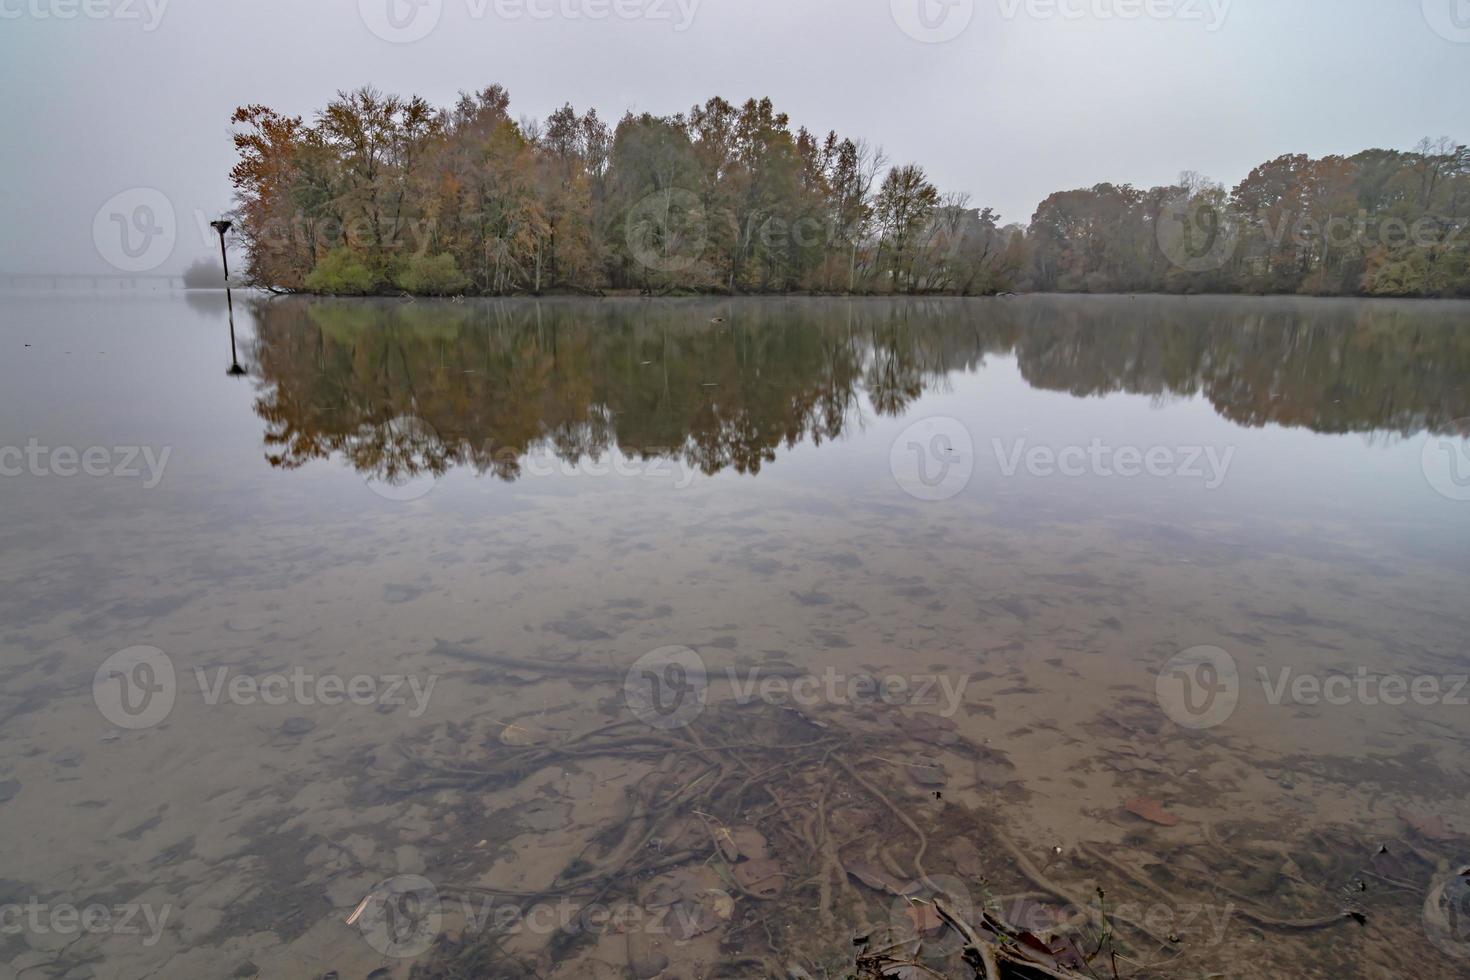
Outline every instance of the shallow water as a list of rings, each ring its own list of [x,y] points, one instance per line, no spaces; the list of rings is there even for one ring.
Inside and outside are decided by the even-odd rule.
[[[1180,891],[1166,870],[1286,846],[1267,872],[1247,861],[1235,889],[1265,907],[1333,913],[1360,883],[1369,923],[1303,937],[1243,922],[1200,943],[1197,958],[1123,975],[1261,975],[1238,960],[1327,976],[1461,976],[1470,966],[1470,905],[1452,909],[1446,934],[1422,907],[1443,874],[1470,863],[1470,654],[1470,304],[1285,299],[1100,297],[895,302],[830,300],[397,302],[235,298],[240,377],[234,377],[224,298],[209,294],[0,293],[0,727],[1,976],[364,976],[379,968],[404,977],[425,951],[376,940],[344,922],[382,880],[412,874],[435,884],[540,890],[589,849],[644,763],[629,759],[552,765],[511,786],[471,787],[416,779],[425,755],[471,767],[479,746],[515,744],[505,728],[569,734],[625,720],[681,730],[620,679],[645,654],[683,647],[709,672],[712,705],[735,699],[755,664],[796,665],[820,683],[765,691],[764,699],[859,728],[888,709],[952,720],[961,745],[902,737],[860,761],[936,828],[971,812],[1003,826],[1044,875],[1082,883],[1080,856],[1098,847]],[[626,976],[623,942],[561,947],[529,928],[513,944],[547,976]],[[716,975],[718,929],[705,939],[663,940],[672,976]],[[790,938],[766,933],[758,957],[811,968]],[[1353,864],[1380,846],[1411,857],[1365,878]],[[909,782],[918,752],[944,766],[944,780]],[[851,682],[871,675],[900,685],[885,704]],[[80,927],[65,912],[95,906],[112,915]],[[1236,901],[1193,884],[1199,906]],[[563,673],[566,663],[605,668],[605,677]],[[1162,807],[1167,826],[1128,811]]]

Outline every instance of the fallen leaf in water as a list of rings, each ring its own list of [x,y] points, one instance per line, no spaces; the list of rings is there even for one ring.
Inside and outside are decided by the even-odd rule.
[[[1397,814],[1407,823],[1409,827],[1425,839],[1436,842],[1447,842],[1455,840],[1461,836],[1447,825],[1443,817],[1436,815],[1427,815],[1417,814],[1408,810],[1400,809]]]
[[[913,779],[922,786],[931,787],[942,787],[948,784],[948,775],[946,769],[937,758],[926,756],[915,756],[913,762],[906,767]]]
[[[686,940],[711,931],[730,920],[734,910],[734,902],[729,894],[719,889],[704,889],[674,904],[668,915],[673,935],[678,939]]]
[[[521,824],[531,831],[548,832],[559,830],[570,824],[571,808],[568,804],[539,799],[529,802],[515,811]]]
[[[522,726],[508,723],[500,733],[500,741],[507,746],[518,747],[530,746],[536,743],[537,737],[532,731]]]
[[[952,861],[956,872],[966,877],[977,878],[983,874],[984,865],[977,847],[968,838],[957,838],[949,842],[945,850],[946,856]]]
[[[867,861],[859,860],[843,862],[848,872],[869,888],[897,896],[903,896],[910,893],[920,887],[918,883],[903,883],[893,877],[881,868]]]
[[[669,965],[669,958],[660,951],[649,949],[629,952],[629,966],[636,980],[650,980],[664,971]]]
[[[1067,921],[1067,913],[1052,906],[1023,895],[1006,901],[1002,910],[1006,921],[1017,928],[1027,932],[1050,932]]]
[[[911,738],[937,745],[944,746],[956,744],[961,740],[953,720],[929,713],[917,713],[912,715],[896,715],[895,720],[898,727]]]
[[[643,904],[650,909],[669,908],[681,900],[695,900],[703,893],[712,889],[703,878],[708,875],[708,882],[718,882],[718,878],[713,872],[703,868],[699,869],[683,868],[669,873],[652,883],[644,894]]]
[[[906,914],[917,936],[935,936],[945,928],[945,923],[932,904],[921,902],[910,902],[906,910]]]
[[[733,827],[729,832],[730,843],[736,851],[735,857],[730,859],[742,858],[753,860],[765,859],[769,856],[766,838],[755,828],[750,826]]]
[[[922,971],[918,967],[908,964],[898,964],[883,968],[882,977],[886,980],[928,980],[933,975]]]
[[[749,892],[764,897],[773,897],[783,891],[786,876],[779,862],[773,859],[761,859],[741,863],[734,866],[733,870],[736,881]]]
[[[711,890],[705,893],[705,903],[722,921],[729,921],[733,915],[735,901],[728,893],[717,890]]]
[[[506,670],[499,674],[499,679],[522,685],[528,685],[541,682],[546,679],[546,675],[538,672],[517,670]]]
[[[1161,802],[1147,798],[1141,798],[1125,802],[1125,808],[1131,813],[1147,821],[1161,826],[1170,827],[1177,825],[1180,821],[1179,817],[1166,811]]]
[[[985,786],[1000,787],[1017,781],[1017,768],[1003,751],[981,746],[976,749],[974,767],[977,783]]]
[[[660,943],[647,929],[630,929],[628,933],[628,967],[634,975],[634,980],[652,980],[669,967],[669,958],[659,949]]]
[[[59,751],[52,757],[52,761],[58,766],[66,768],[75,768],[79,766],[84,758],[84,754],[80,749],[73,748]]]
[[[309,733],[315,729],[316,723],[310,719],[302,717],[287,718],[280,728],[281,732],[287,736],[298,737]]]
[[[743,858],[752,860],[763,859],[769,857],[766,838],[752,826],[727,827],[711,823],[710,828],[711,834],[722,856],[731,864]]]
[[[666,881],[660,881],[654,883],[649,889],[644,899],[645,906],[652,910],[668,908],[674,905],[680,898],[680,891],[676,882]]]

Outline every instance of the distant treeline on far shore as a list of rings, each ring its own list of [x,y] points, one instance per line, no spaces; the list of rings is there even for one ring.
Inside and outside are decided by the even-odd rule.
[[[494,85],[439,110],[420,98],[389,97],[369,88],[342,93],[310,122],[252,105],[235,112],[236,215],[252,283],[280,291],[331,294],[497,295],[603,291],[988,295],[1008,291],[1289,293],[1388,296],[1470,296],[1470,149],[1447,139],[1421,141],[1412,151],[1371,149],[1349,157],[1288,155],[1260,165],[1232,190],[1187,173],[1173,186],[1146,189],[1109,184],[1055,193],[1043,201],[1027,225],[1008,223],[964,194],[937,189],[917,163],[893,164],[870,143],[797,128],[765,98],[737,105],[718,98],[674,116],[626,115],[613,127],[568,105],[542,121],[511,118],[508,92]]]

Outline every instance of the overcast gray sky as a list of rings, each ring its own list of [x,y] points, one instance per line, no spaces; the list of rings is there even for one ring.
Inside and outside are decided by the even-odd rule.
[[[94,240],[99,209],[117,194],[130,215],[142,187],[158,190],[177,212],[177,242],[156,271],[175,272],[209,251],[197,223],[230,206],[229,116],[236,106],[253,102],[307,117],[340,89],[367,84],[445,104],[459,91],[499,82],[511,91],[513,114],[543,117],[566,100],[614,122],[627,109],[670,114],[717,94],[735,101],[768,94],[797,124],[881,143],[893,162],[920,161],[941,189],[967,191],[1010,221],[1025,221],[1047,193],[1104,181],[1161,184],[1190,168],[1231,185],[1258,163],[1286,152],[1349,153],[1371,146],[1409,148],[1422,136],[1470,137],[1470,0],[248,0],[0,0],[0,72],[6,95],[0,114],[0,271],[112,272]]]

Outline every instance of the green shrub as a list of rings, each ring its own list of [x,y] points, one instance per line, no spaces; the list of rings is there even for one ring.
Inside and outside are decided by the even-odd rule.
[[[440,253],[436,255],[414,255],[397,277],[397,284],[403,289],[411,293],[421,295],[450,295],[460,293],[467,284],[467,279],[459,269],[453,255],[449,253]]]
[[[375,274],[346,246],[333,249],[323,256],[305,280],[308,289],[317,293],[336,295],[363,295],[373,292],[377,284]]]

